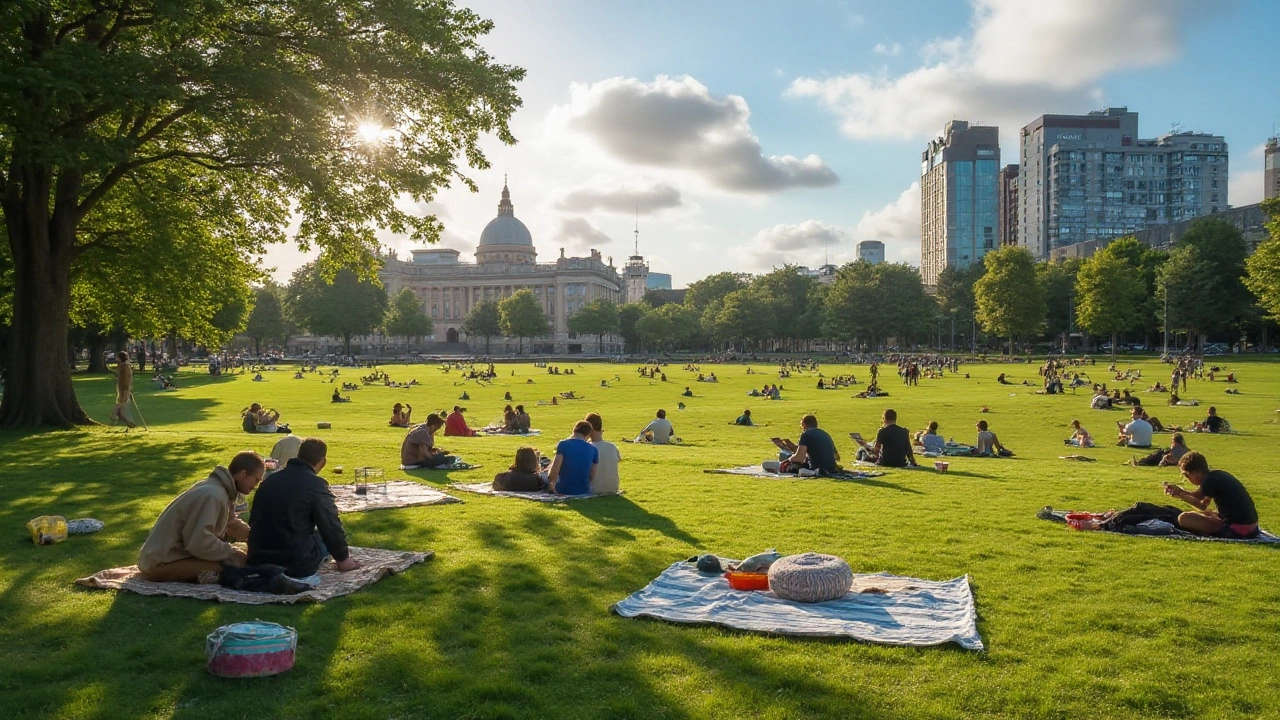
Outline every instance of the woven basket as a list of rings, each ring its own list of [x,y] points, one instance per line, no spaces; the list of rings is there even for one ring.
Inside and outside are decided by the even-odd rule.
[[[853,581],[853,573],[847,562],[835,556],[815,553],[806,553],[783,557],[773,563],[768,572],[769,588],[773,593],[782,598],[805,603],[822,602],[842,598],[849,592]]]

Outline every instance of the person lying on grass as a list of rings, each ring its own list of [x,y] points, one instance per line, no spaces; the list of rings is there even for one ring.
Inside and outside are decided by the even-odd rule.
[[[1143,419],[1143,409],[1140,405],[1136,405],[1131,408],[1130,413],[1131,420],[1127,425],[1117,421],[1119,430],[1117,445],[1133,448],[1151,448],[1153,428],[1151,424]]]
[[[1174,483],[1164,483],[1165,494],[1192,505],[1196,510],[1183,513],[1178,517],[1178,526],[1187,531],[1201,535],[1231,539],[1250,539],[1259,536],[1258,514],[1251,496],[1238,479],[1223,470],[1211,470],[1204,455],[1190,450],[1179,460],[1179,468],[1183,477],[1197,488],[1192,492]],[[1208,510],[1211,503],[1217,508],[1213,511]]]
[[[548,492],[567,495],[584,495],[591,493],[591,484],[596,475],[599,462],[599,450],[589,442],[592,431],[591,423],[580,420],[574,427],[572,436],[558,443],[555,456],[548,472]]]
[[[393,410],[391,418],[388,424],[392,427],[408,428],[411,424],[412,407],[408,404],[396,403],[393,406]]]
[[[493,489],[498,491],[521,492],[539,492],[547,488],[546,473],[541,470],[539,452],[533,447],[521,447],[516,452],[514,461],[507,471],[495,475],[493,482]]]
[[[238,495],[248,495],[264,479],[265,463],[255,452],[245,451],[237,454],[227,466],[216,466],[208,477],[191,486],[171,502],[158,518],[140,551],[137,563],[140,573],[147,581],[159,582],[214,583],[225,566],[244,566],[246,554],[227,541],[245,541],[249,535],[249,527],[233,513]]]
[[[744,409],[743,413],[731,424],[738,426],[753,426],[754,424],[751,417],[751,411],[748,409]]]
[[[895,409],[886,409],[882,415],[882,426],[877,433],[874,445],[867,443],[859,433],[850,433],[850,436],[861,448],[857,454],[857,459],[888,467],[906,467],[916,465],[909,432],[903,427],[896,424],[897,415]]]
[[[437,448],[434,443],[435,433],[443,427],[444,421],[438,414],[433,413],[427,416],[426,422],[416,425],[406,434],[401,446],[401,464],[407,466],[421,466],[433,468],[451,464],[457,459],[447,454],[443,448]]]
[[[361,563],[350,556],[344,529],[338,515],[335,499],[325,479],[317,474],[327,465],[327,444],[319,438],[308,438],[301,443],[297,457],[288,461],[286,467],[262,482],[255,495],[250,515],[247,562],[251,565],[273,564],[283,566],[288,577],[304,578],[315,574],[326,557],[332,557],[339,571],[346,572],[361,568]]]
[[[1001,444],[995,433],[989,430],[989,423],[985,420],[980,420],[975,424],[978,431],[975,445],[970,453],[977,456],[988,457],[994,456],[1007,457],[1012,456],[1014,453]]]

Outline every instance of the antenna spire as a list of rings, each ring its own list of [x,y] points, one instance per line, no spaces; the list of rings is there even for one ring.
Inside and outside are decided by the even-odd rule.
[[[637,257],[639,255],[638,248],[638,202],[636,206],[635,225],[634,234],[635,240],[635,244],[634,253]]]

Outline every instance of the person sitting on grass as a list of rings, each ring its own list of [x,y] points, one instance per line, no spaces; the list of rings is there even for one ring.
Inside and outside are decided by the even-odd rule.
[[[208,477],[196,483],[174,499],[160,515],[140,550],[137,564],[143,579],[156,582],[214,583],[224,567],[245,565],[246,554],[230,544],[227,539],[244,542],[249,536],[249,526],[234,515],[234,508],[238,495],[248,495],[263,480],[265,465],[261,457],[249,450],[237,454],[227,466],[216,466]]]
[[[548,472],[548,490],[557,494],[572,495],[585,495],[591,493],[591,482],[595,478],[599,462],[599,450],[588,442],[592,432],[591,423],[581,420],[574,427],[572,436],[558,443],[555,456]]]
[[[1216,407],[1210,406],[1208,410],[1206,419],[1202,422],[1193,423],[1193,429],[1198,432],[1220,433],[1229,431],[1229,423],[1217,414]]]
[[[794,446],[794,451],[787,461],[785,472],[795,472],[802,476],[814,476],[835,474],[841,471],[839,464],[839,453],[830,435],[819,427],[816,415],[808,414],[801,419],[801,434]],[[792,446],[788,440],[787,445]]]
[[[861,447],[856,459],[872,462],[885,467],[906,467],[916,465],[909,432],[903,427],[896,424],[897,416],[895,409],[886,409],[882,415],[882,426],[877,433],[874,445],[867,443],[858,432],[850,433],[850,437]]]
[[[925,452],[932,453],[943,454],[945,447],[945,441],[938,433],[939,424],[935,421],[931,421],[926,429],[917,433],[914,439],[917,443],[923,447]]]
[[[393,406],[393,412],[390,420],[388,424],[392,427],[408,428],[411,424],[412,406],[396,402]]]
[[[1181,529],[1200,535],[1232,539],[1250,539],[1259,536],[1258,515],[1252,498],[1241,482],[1230,474],[1222,470],[1211,470],[1203,454],[1190,450],[1178,463],[1182,476],[1197,487],[1193,492],[1173,483],[1165,483],[1164,490],[1166,494],[1192,505],[1196,510],[1180,514],[1177,523]],[[1212,502],[1216,507],[1215,511],[1207,510]]]
[[[744,409],[743,413],[731,424],[738,426],[754,426],[751,416],[751,411],[748,409]]]
[[[1131,465],[1149,467],[1153,466],[1166,467],[1176,466],[1181,459],[1189,450],[1181,433],[1173,433],[1169,449],[1157,448],[1151,453],[1141,458],[1130,460]]]
[[[1167,428],[1163,424],[1156,416],[1150,416],[1144,408],[1141,414],[1142,419],[1146,421],[1151,425],[1154,432],[1166,432]]]
[[[649,442],[655,444],[668,444],[675,435],[673,426],[666,418],[666,413],[664,409],[659,409],[656,414],[656,418],[644,427],[637,438],[637,442]]]
[[[1134,405],[1131,409],[1131,421],[1127,424],[1116,423],[1120,428],[1117,445],[1133,448],[1151,448],[1153,428],[1150,423],[1142,418],[1143,411],[1142,407]]]
[[[242,427],[246,432],[267,433],[290,433],[291,431],[288,425],[279,423],[279,412],[273,409],[269,410],[265,409],[258,403],[254,403],[242,412]]]
[[[516,432],[522,434],[526,434],[530,432],[531,428],[531,417],[526,411],[523,405],[516,405],[514,409],[516,425]]]
[[[472,437],[477,435],[476,431],[470,428],[467,424],[463,414],[464,409],[455,404],[452,411],[446,416],[444,435],[451,436]]]
[[[971,454],[983,457],[989,457],[993,456],[1008,457],[1014,454],[1000,443],[995,433],[989,430],[989,423],[985,420],[979,420],[976,425],[978,431],[975,445]]]
[[[693,397],[693,393],[689,386],[687,386],[681,396],[688,397]]]
[[[1094,447],[1094,443],[1091,435],[1082,425],[1078,419],[1073,419],[1070,426],[1074,429],[1072,435],[1064,441],[1065,444],[1083,448],[1087,448]]]
[[[621,455],[617,446],[613,443],[604,440],[602,432],[602,417],[597,413],[590,413],[585,416],[584,421],[590,424],[592,429],[589,441],[597,450],[599,454],[596,471],[590,482],[590,494],[611,494],[618,493],[620,488],[620,480],[619,465],[621,461]]]
[[[541,470],[539,452],[533,447],[522,447],[516,451],[514,462],[507,471],[495,475],[493,482],[493,489],[498,491],[521,492],[539,492],[546,488],[546,481]]]
[[[327,465],[327,444],[319,438],[308,438],[301,443],[297,457],[289,461],[287,466],[262,482],[255,495],[250,515],[247,562],[251,565],[271,564],[283,566],[288,577],[305,578],[315,574],[326,557],[333,557],[337,570],[347,572],[361,568],[361,563],[350,556],[345,532],[338,515],[335,499],[325,479],[317,474]]]
[[[331,399],[331,403],[337,403],[350,402],[350,398],[341,396],[339,390],[335,388],[332,394]]]
[[[506,405],[503,411],[502,432],[509,433],[513,433],[517,431],[518,423],[514,408],[510,405]]]
[[[401,464],[405,466],[417,466],[433,468],[451,464],[455,461],[454,457],[448,454],[441,448],[437,448],[434,443],[435,433],[443,427],[444,422],[438,414],[433,413],[427,416],[426,422],[416,425],[406,434],[401,446]]]

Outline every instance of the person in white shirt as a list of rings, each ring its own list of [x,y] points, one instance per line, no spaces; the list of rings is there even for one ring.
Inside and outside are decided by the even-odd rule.
[[[668,444],[674,433],[673,425],[666,418],[666,413],[664,409],[659,409],[656,415],[656,419],[650,422],[640,433],[641,438],[644,438],[647,433],[651,433],[652,437],[650,441],[655,444]]]
[[[1143,408],[1135,405],[1131,409],[1131,420],[1127,425],[1122,424],[1117,445],[1135,448],[1151,448],[1153,429],[1151,424],[1142,418]]]
[[[621,459],[620,451],[616,445],[603,439],[602,430],[602,417],[596,413],[590,413],[583,419],[593,427],[589,442],[598,449],[598,462],[595,475],[590,482],[591,494],[611,494],[619,492],[620,487],[619,466]]]

